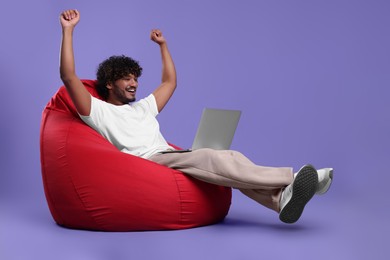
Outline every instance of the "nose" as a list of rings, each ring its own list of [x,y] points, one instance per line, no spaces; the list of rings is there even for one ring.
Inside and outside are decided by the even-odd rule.
[[[138,86],[138,82],[135,80],[133,79],[128,82],[128,86],[133,87],[137,87]]]
[[[138,82],[134,79],[131,80],[131,85],[135,87],[139,86],[138,85]]]

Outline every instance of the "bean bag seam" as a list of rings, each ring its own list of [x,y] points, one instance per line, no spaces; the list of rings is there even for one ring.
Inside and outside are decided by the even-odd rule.
[[[72,186],[83,207],[87,214],[86,214],[89,218],[93,220],[96,225],[101,226],[96,220],[89,212],[85,203],[79,193],[75,186],[72,176],[68,175],[70,180],[72,184]],[[71,121],[67,130],[66,138],[65,139],[65,143],[68,143],[69,134],[73,124],[74,124],[75,120],[78,120],[72,116]],[[65,153],[65,157],[68,157],[68,146],[66,146]]]
[[[46,127],[47,122],[49,116],[53,116],[51,114],[52,110],[47,108],[44,111],[44,115],[45,117],[42,124],[41,129],[41,135],[40,139],[41,147],[41,162],[43,167],[42,168],[42,177],[45,184],[46,189],[48,190],[46,195],[51,202],[50,205],[52,206],[52,210],[54,211],[56,215],[59,219],[61,223],[65,223],[61,215],[59,210],[57,208],[53,198],[51,195],[52,194],[49,190],[50,185],[48,185],[47,178],[46,169],[45,165],[46,165],[45,161],[44,156],[42,156],[44,149],[45,151],[44,146],[45,146],[43,138],[44,134],[43,134]]]
[[[177,188],[179,199],[179,222],[183,222],[183,200],[181,192],[180,187],[178,184],[177,176],[175,175],[178,173],[174,172],[174,180]]]

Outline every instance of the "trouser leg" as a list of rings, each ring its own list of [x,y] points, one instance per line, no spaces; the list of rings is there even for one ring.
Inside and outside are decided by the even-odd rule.
[[[279,200],[282,189],[293,181],[293,174],[291,168],[285,168],[265,167],[256,165],[239,152],[227,150],[223,151],[208,149],[201,149],[188,153],[159,154],[149,159],[158,163],[183,172],[197,179],[213,184],[230,187],[238,189],[244,194],[265,206],[279,212]]]

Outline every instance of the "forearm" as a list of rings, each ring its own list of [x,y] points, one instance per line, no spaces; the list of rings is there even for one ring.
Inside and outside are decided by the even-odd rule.
[[[60,57],[60,75],[63,82],[78,112],[82,115],[89,115],[91,106],[91,98],[89,92],[85,88],[80,80],[77,76],[75,70],[75,65],[73,47],[73,28],[63,28],[62,42],[61,46]]]
[[[162,82],[160,85],[153,93],[156,100],[157,106],[159,113],[163,109],[171,97],[174,92],[176,88],[177,81],[176,76],[176,72],[174,63],[169,51],[166,41],[162,35],[161,31],[157,29],[153,29],[151,33],[151,40],[159,44],[161,53],[162,63]]]
[[[160,46],[161,51],[162,63],[162,83],[167,83],[173,87],[174,89],[176,86],[177,82],[176,75],[176,71],[174,63],[169,51],[166,43],[162,43]]]
[[[79,114],[87,116],[90,114],[91,108],[91,97],[89,93],[80,80],[76,75],[75,70],[75,66],[73,48],[73,31],[80,18],[79,12],[76,10],[68,10],[63,12],[60,16],[60,20],[62,28],[62,38],[60,54],[60,75],[63,82]]]
[[[74,56],[73,45],[73,28],[64,28],[62,31],[62,41],[60,55],[60,75],[63,82],[69,81],[76,77],[75,68]]]

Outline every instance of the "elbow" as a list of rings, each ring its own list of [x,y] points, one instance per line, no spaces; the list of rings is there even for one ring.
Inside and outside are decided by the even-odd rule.
[[[171,79],[171,84],[173,89],[176,89],[177,85],[177,80],[176,76]]]
[[[173,90],[175,90],[177,86],[177,82],[176,79],[167,79],[169,80],[162,81],[162,85],[167,86],[165,87]]]
[[[173,88],[176,89],[177,85],[177,80],[175,79],[172,84]]]
[[[61,81],[64,83],[69,81],[67,76],[62,74],[60,74]]]
[[[60,71],[60,77],[63,83],[66,84],[72,81],[76,76],[74,73],[65,73],[67,72]]]
[[[176,91],[175,90],[177,86],[177,82],[175,81],[171,83],[171,87],[172,91]]]
[[[69,76],[68,73],[67,73],[60,68],[60,77],[63,82],[68,81]]]

